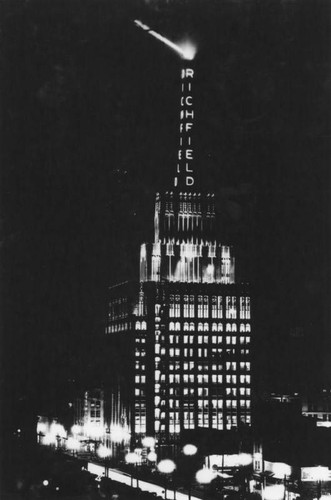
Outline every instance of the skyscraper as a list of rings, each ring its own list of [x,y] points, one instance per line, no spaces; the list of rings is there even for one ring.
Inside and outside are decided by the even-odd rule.
[[[235,283],[235,262],[232,247],[222,241],[217,233],[214,194],[202,192],[196,180],[194,170],[194,154],[192,140],[195,121],[193,92],[194,67],[186,62],[181,71],[181,86],[178,161],[172,187],[166,191],[156,195],[154,219],[154,241],[141,244],[139,283],[124,283],[110,288],[109,311],[106,332],[110,339],[117,364],[117,417],[110,425],[128,425],[135,443],[145,436],[154,436],[159,443],[171,444],[179,440],[182,431],[203,428],[225,430],[237,427],[240,423],[251,424],[251,359],[250,355],[251,319],[249,285]]]

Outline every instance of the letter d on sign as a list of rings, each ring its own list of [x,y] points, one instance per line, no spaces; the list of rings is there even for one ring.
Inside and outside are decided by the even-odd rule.
[[[192,186],[194,184],[194,180],[193,177],[189,176],[187,176],[186,179],[186,185],[188,186]]]

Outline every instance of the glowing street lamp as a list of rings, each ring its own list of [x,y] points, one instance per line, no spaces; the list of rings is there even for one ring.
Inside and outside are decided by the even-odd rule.
[[[43,444],[46,445],[55,445],[56,443],[56,438],[52,433],[48,432],[49,433],[46,433],[43,440]]]
[[[191,444],[186,444],[183,448],[183,454],[187,456],[193,456],[197,454],[198,449],[195,445]]]
[[[82,426],[75,424],[71,427],[71,433],[74,435],[80,434],[82,431]]]
[[[133,469],[135,469],[137,464],[140,460],[140,458],[138,454],[134,452],[128,452],[125,456],[125,460],[127,464],[131,464],[133,467]],[[132,470],[131,481],[131,487],[133,487],[133,472]],[[138,478],[137,476],[136,478],[137,488],[139,487]]]
[[[240,453],[238,456],[238,461],[240,466],[246,467],[252,464],[253,458],[252,460],[252,455],[248,453]]]
[[[172,460],[168,459],[162,459],[157,465],[158,470],[167,477],[167,476],[172,474],[175,470],[176,469],[176,465]],[[166,480],[165,491],[165,500],[167,499],[167,482]]]
[[[157,455],[155,451],[150,451],[147,456],[147,459],[151,462],[156,462],[157,460]]]
[[[267,500],[282,500],[284,499],[285,491],[285,487],[283,484],[280,484],[276,485],[266,486],[264,490],[264,499]]]
[[[128,441],[130,438],[130,434],[128,430],[119,425],[113,425],[110,430],[111,437],[112,441],[116,443],[120,443],[124,441]]]
[[[107,459],[111,454],[111,450],[107,447],[101,444],[98,448],[97,451],[98,456],[102,459],[104,459],[105,473],[105,477],[108,477],[108,470],[107,463]]]
[[[146,437],[142,439],[142,444],[144,447],[153,449],[155,446],[155,439],[152,437],[150,437],[146,436]]]
[[[200,484],[204,486],[211,483],[212,480],[216,477],[214,472],[210,469],[208,468],[204,468],[199,470],[198,470],[195,477],[196,477],[196,481]],[[203,491],[203,495],[205,498],[205,488]]]
[[[77,439],[73,437],[69,437],[66,443],[66,445],[67,449],[72,451],[72,455],[74,456],[76,454],[80,447],[80,443]]]
[[[196,479],[198,483],[203,484],[209,484],[215,477],[215,473],[211,470],[207,468],[204,468],[197,471],[196,475]]]
[[[192,457],[196,455],[198,450],[198,449],[195,445],[191,444],[187,444],[183,447],[182,451],[184,455],[188,457]],[[192,488],[191,481],[191,476],[188,483],[188,496],[189,500],[191,500],[191,486]]]

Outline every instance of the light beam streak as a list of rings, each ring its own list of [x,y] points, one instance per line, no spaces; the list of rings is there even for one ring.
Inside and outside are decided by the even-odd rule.
[[[196,49],[191,43],[187,42],[180,44],[176,44],[162,35],[154,31],[150,27],[138,20],[135,20],[134,22],[136,26],[147,32],[147,33],[160,41],[172,49],[184,59],[187,60],[191,60],[195,57]]]

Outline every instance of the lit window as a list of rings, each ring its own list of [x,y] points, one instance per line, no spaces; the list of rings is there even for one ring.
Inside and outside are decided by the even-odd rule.
[[[196,330],[195,329],[194,323],[192,321],[189,326],[189,330],[192,331]]]
[[[221,332],[223,331],[223,324],[222,323],[218,323],[218,331]]]
[[[203,318],[203,304],[198,304],[198,318]]]
[[[136,330],[140,330],[141,329],[141,325],[139,321],[136,321],[136,322],[135,326]]]
[[[217,323],[212,323],[212,331],[217,331]]]
[[[176,322],[175,325],[175,330],[178,331],[180,330],[180,322]]]
[[[246,324],[246,332],[251,332],[251,328],[250,324]]]
[[[200,323],[198,323],[198,331],[203,331],[203,325],[200,321]]]
[[[223,311],[222,300],[222,296],[218,296],[217,299],[217,310],[218,318],[222,318],[223,316]]]
[[[189,329],[189,325],[188,322],[185,322],[183,326],[183,330],[186,331],[190,330]]]
[[[236,332],[237,331],[237,327],[235,323],[233,323],[232,326],[232,332]]]

